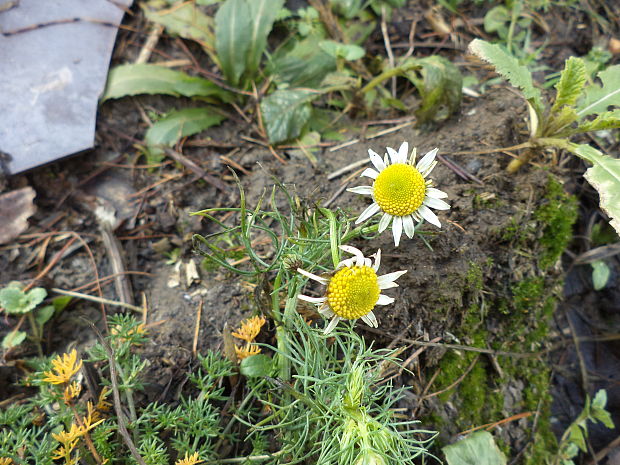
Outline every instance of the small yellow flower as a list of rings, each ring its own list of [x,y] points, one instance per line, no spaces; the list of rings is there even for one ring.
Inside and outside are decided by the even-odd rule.
[[[81,389],[81,385],[75,381],[73,381],[65,387],[63,395],[63,399],[66,404],[70,404],[72,400],[76,398],[80,395]]]
[[[0,465],[13,465],[14,462],[13,461],[11,458],[6,458],[0,457]]]
[[[235,332],[231,332],[232,336],[245,341],[249,343],[253,342],[260,332],[261,328],[266,322],[265,317],[261,316],[256,316],[245,320],[241,323],[241,327]]]
[[[64,430],[59,433],[52,433],[52,437],[62,444],[66,446],[79,439],[83,435],[86,430],[85,428],[81,427],[74,423],[72,423],[69,431],[64,431]],[[70,448],[73,449],[73,447]]]
[[[65,354],[52,360],[53,370],[44,372],[45,377],[43,381],[53,384],[64,384],[69,382],[72,376],[76,374],[82,368],[82,360],[77,361],[77,352],[74,348],[69,354]]]
[[[380,276],[376,275],[380,265],[381,254],[380,250],[374,255],[375,259],[374,265],[370,258],[366,258],[358,248],[348,246],[340,246],[341,250],[354,255],[354,258],[342,260],[337,266],[335,272],[330,279],[317,276],[300,268],[296,270],[301,274],[322,284],[328,286],[324,297],[312,297],[299,294],[298,299],[315,304],[318,308],[319,313],[331,320],[324,332],[326,334],[332,331],[341,319],[353,320],[360,318],[371,327],[378,327],[378,322],[373,310],[378,305],[387,305],[393,303],[394,299],[381,293],[382,290],[397,287],[395,281],[407,271],[399,271]]]
[[[244,347],[240,348],[235,346],[235,350],[236,354],[238,360],[243,360],[243,359],[253,355],[259,354],[261,351],[260,347],[259,347],[254,344],[247,343]]]
[[[205,461],[203,460],[199,460],[199,456],[198,453],[195,453],[190,456],[189,457],[187,451],[183,459],[176,460],[178,461],[174,464],[177,465],[195,465],[199,463],[203,463]]]

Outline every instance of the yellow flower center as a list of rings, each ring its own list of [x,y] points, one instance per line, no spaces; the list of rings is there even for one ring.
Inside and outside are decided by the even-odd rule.
[[[386,167],[377,177],[373,186],[373,195],[374,199],[383,212],[387,213],[393,216],[406,216],[416,211],[422,204],[425,196],[426,186],[424,178],[416,168],[408,164],[398,163]]]
[[[366,266],[355,266],[351,267],[345,267],[335,273],[329,282],[327,292],[327,301],[332,311],[338,316],[345,319],[357,319],[369,313],[374,307],[380,295],[380,289],[377,280],[377,275],[373,268]]]

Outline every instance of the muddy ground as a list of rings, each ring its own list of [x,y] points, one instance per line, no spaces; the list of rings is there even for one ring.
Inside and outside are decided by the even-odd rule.
[[[423,226],[424,238],[405,239],[397,250],[388,234],[374,240],[371,246],[383,249],[383,269],[407,269],[392,295],[397,303],[378,314],[379,330],[359,326],[366,338],[381,346],[404,347],[403,359],[422,349],[407,367],[414,375],[405,373],[395,382],[413,388],[402,403],[409,415],[442,432],[438,444],[451,442],[468,429],[510,418],[493,430],[514,463],[536,463],[542,449],[549,449],[582,407],[585,394],[606,388],[616,423],[620,420],[617,342],[586,341],[575,346],[575,337],[617,333],[620,320],[619,256],[607,257],[613,275],[604,291],[593,291],[589,264],[576,260],[592,246],[586,239],[594,224],[605,224],[596,207],[596,197],[579,176],[585,167],[563,154],[550,153],[514,176],[503,171],[513,153],[469,153],[518,144],[527,136],[524,101],[500,85],[475,98],[466,97],[459,113],[441,126],[425,132],[406,124],[407,118],[385,122],[353,120],[345,138],[360,141],[339,149],[321,148],[314,164],[296,150],[279,150],[284,162],[277,160],[268,148],[239,137],[251,133],[243,119],[235,118],[201,136],[202,144],[186,144],[184,154],[227,185],[223,190],[168,159],[161,166],[146,168],[133,146],[141,140],[146,126],[140,113],[151,108],[163,109],[191,104],[182,100],[152,97],[106,102],[100,110],[96,151],[8,179],[5,190],[30,185],[36,190],[37,213],[31,218],[29,229],[12,244],[0,247],[1,286],[13,280],[26,281],[37,276],[72,237],[78,237],[37,285],[98,294],[96,280],[117,273],[95,211],[101,205],[114,210],[119,221],[111,228],[123,263],[127,296],[136,306],[146,302],[145,318],[151,338],[143,352],[149,362],[146,400],[174,402],[196,350],[221,349],[224,324],[234,326],[261,308],[252,284],[222,271],[201,268],[201,258],[192,251],[191,235],[215,232],[213,226],[188,213],[209,207],[236,205],[239,197],[228,167],[235,168],[252,206],[276,177],[309,205],[325,203],[356,213],[368,204],[359,196],[343,191],[342,187],[364,184],[349,173],[329,181],[327,175],[364,157],[369,147],[382,154],[386,146],[397,147],[406,140],[422,154],[436,147],[444,158],[432,174],[437,186],[448,193],[452,209],[440,215],[442,230]],[[66,351],[70,346],[86,347],[95,340],[85,319],[102,325],[101,307],[91,302],[75,301],[49,325],[43,347],[46,353]],[[22,361],[36,354],[33,347],[25,345],[6,353],[0,371],[0,400],[22,391],[14,384],[22,373]],[[594,452],[604,449],[618,433],[594,428],[590,444]],[[553,67],[578,45],[566,41],[549,51],[548,61]],[[101,282],[101,295],[114,301],[122,297],[114,277]],[[0,337],[16,324],[12,319],[0,319]],[[398,126],[405,126],[380,137],[367,137]],[[128,47],[120,56],[129,56],[136,51]],[[120,310],[108,305],[108,313]]]

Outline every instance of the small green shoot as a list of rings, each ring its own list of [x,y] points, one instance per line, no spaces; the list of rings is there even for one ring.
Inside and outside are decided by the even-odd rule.
[[[584,178],[599,192],[601,208],[610,216],[610,223],[620,235],[620,161],[602,153],[590,145],[572,143],[570,139],[579,134],[605,129],[620,128],[620,65],[614,65],[598,73],[601,84],[589,83],[585,63],[579,58],[571,57],[567,60],[556,87],[556,95],[552,105],[548,106],[544,103],[541,92],[533,83],[531,72],[514,57],[505,52],[500,46],[476,39],[468,46],[471,52],[494,66],[496,71],[516,87],[520,88],[528,105],[530,120],[530,140],[518,147],[526,149],[524,154],[510,163],[507,168],[509,172],[514,173],[537,153],[547,147],[554,147],[564,149],[590,162],[593,166],[586,171]]]

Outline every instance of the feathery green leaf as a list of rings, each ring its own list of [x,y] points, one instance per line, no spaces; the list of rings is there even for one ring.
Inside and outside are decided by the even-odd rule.
[[[498,73],[508,80],[513,85],[521,89],[525,97],[532,105],[538,114],[540,115],[542,111],[541,91],[533,85],[532,77],[531,73],[526,66],[520,65],[517,59],[505,52],[502,48],[497,45],[489,43],[479,39],[474,39],[469,46],[469,51],[484,60],[492,64]]]
[[[560,80],[555,87],[557,91],[556,98],[551,110],[552,115],[558,111],[564,106],[571,106],[575,104],[581,93],[586,82],[587,76],[585,64],[580,58],[572,57],[566,60],[564,69],[561,74]]]

